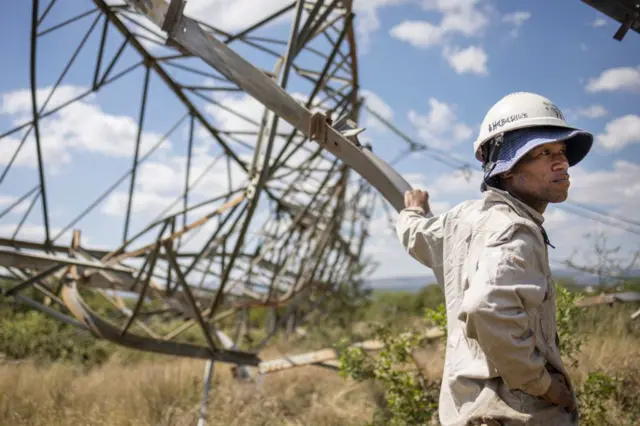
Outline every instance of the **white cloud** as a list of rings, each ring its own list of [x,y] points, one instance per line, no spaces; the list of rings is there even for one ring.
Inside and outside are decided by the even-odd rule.
[[[38,242],[44,242],[45,238],[45,230],[44,226],[33,224],[25,221],[22,225],[15,238],[19,240],[22,240]],[[18,223],[14,224],[4,224],[0,225],[0,235],[5,236],[11,236],[18,227]],[[58,240],[60,243],[64,244],[71,241],[73,233],[73,230],[69,230],[62,234]],[[57,235],[62,229],[57,227],[49,227],[49,235],[51,238]],[[83,235],[83,244],[85,245],[91,240]]]
[[[222,108],[215,104],[207,103],[204,107],[205,112],[214,119],[220,129],[224,131],[256,131],[258,128],[265,110],[265,106],[251,96],[244,93],[234,95],[223,94],[215,97],[214,99],[224,107]],[[255,144],[256,136],[252,135],[238,135],[237,138],[253,145]],[[283,120],[279,120],[279,129],[288,124]]]
[[[607,23],[607,21],[605,19],[601,18],[596,18],[591,24],[592,27],[596,28],[605,26]]]
[[[484,13],[474,7],[475,2],[468,2],[468,5],[466,4],[460,7],[447,9],[441,22],[440,27],[444,34],[455,33],[459,33],[469,37],[474,36],[480,36],[488,23],[488,19]]]
[[[590,79],[587,84],[586,89],[589,92],[597,92],[622,90],[640,92],[640,66],[635,67],[623,67],[613,68],[603,71],[599,77]]]
[[[503,21],[511,24],[517,27],[523,26],[524,22],[531,18],[531,13],[527,11],[518,11],[516,12],[510,13],[503,16]]]
[[[605,132],[597,135],[596,140],[603,148],[610,150],[619,150],[632,143],[640,143],[640,116],[632,114],[629,114],[615,119],[607,123],[605,127]]]
[[[113,157],[128,157],[132,155],[138,128],[136,121],[131,117],[105,113],[95,101],[95,97],[87,97],[80,101],[74,102],[50,116],[40,121],[41,146],[48,170],[54,173],[62,171],[64,165],[71,163],[73,150],[97,153]],[[8,115],[14,124],[19,124],[31,119],[30,89],[21,89],[1,95],[0,113]],[[16,166],[37,167],[36,147],[34,133],[31,132],[15,161]],[[22,133],[18,136],[5,138],[0,146],[0,164],[7,164],[19,145]],[[85,90],[75,86],[63,86],[54,92],[51,103],[51,108]],[[144,132],[141,141],[141,156],[160,140],[162,135],[151,132]],[[51,88],[38,89],[38,103],[42,104]],[[169,142],[164,140],[158,149],[169,149]]]
[[[243,30],[281,9],[292,2],[288,0],[262,0],[258,2],[251,0],[191,0],[186,3],[185,10],[185,14],[189,16],[196,17],[206,23],[227,32],[235,32]],[[289,10],[288,14],[291,15],[293,12]]]
[[[390,31],[391,36],[420,48],[426,48],[437,45],[448,43],[453,35],[463,35],[469,37],[477,37],[481,35],[488,22],[488,18],[483,12],[476,8],[476,1],[461,0],[453,1],[428,0],[421,2],[424,10],[436,10],[443,14],[440,24],[419,20],[406,20],[395,26]]]
[[[607,110],[601,105],[593,105],[586,108],[580,109],[578,112],[579,114],[589,118],[597,118],[602,117],[607,115]]]
[[[469,8],[478,3],[478,0],[422,0],[421,3],[422,7],[426,10],[452,11],[456,10]]]
[[[233,34],[244,30],[291,4],[291,0],[262,0],[257,2],[253,0],[190,0],[185,7],[185,14],[214,27]],[[371,35],[381,26],[378,15],[380,8],[404,3],[408,0],[367,0],[354,2],[353,9],[357,16],[354,22],[358,36],[358,48],[361,55],[369,50]],[[155,33],[151,33],[129,22],[125,23],[139,33],[156,40],[163,42],[166,38],[166,34],[148,22],[144,17],[128,15],[137,22],[144,23],[149,27],[154,29]],[[284,14],[270,22],[267,26],[276,26],[282,24],[291,24],[294,10],[291,9]],[[142,38],[138,40],[148,49],[152,51],[157,51],[157,45]],[[304,13],[303,20],[309,15]]]
[[[14,119],[23,119],[25,121],[31,121],[31,104],[31,89],[21,89],[3,93],[0,97],[0,114],[12,115]],[[61,85],[52,93],[52,87],[43,87],[36,90],[36,97],[39,109],[47,102],[45,111],[51,110],[80,95],[87,90],[87,88],[73,85]],[[89,95],[84,99],[85,103],[95,99],[94,95]]]
[[[586,205],[605,213],[633,219],[636,217],[637,206],[640,201],[640,166],[629,161],[615,161],[611,169],[588,170],[580,166],[573,167],[569,171],[571,175],[571,187],[569,191],[569,202],[558,205],[551,204],[545,213],[545,227],[549,234],[551,241],[557,248],[551,251],[552,257],[557,260],[564,260],[570,257],[576,251],[590,250],[584,237],[587,232],[603,232],[611,242],[623,248],[621,254],[628,253],[627,249],[637,248],[637,236],[622,229],[570,212],[574,211],[591,216],[602,217],[588,212],[568,203],[574,202]],[[633,228],[629,225],[610,219],[608,220],[624,227]]]
[[[470,138],[472,134],[472,129],[464,123],[459,122],[452,106],[433,98],[428,100],[429,106],[429,111],[426,115],[422,115],[412,110],[409,111],[409,119],[413,126],[416,128],[421,139],[425,141],[429,146],[442,149],[450,148],[461,142]]]
[[[640,198],[640,165],[629,161],[619,160],[614,162],[611,170],[587,170],[578,166],[570,169],[571,181],[570,198],[578,202],[594,205],[607,205],[618,209],[618,213],[632,217],[636,216],[637,204]]]
[[[446,47],[443,51],[443,55],[452,68],[459,74],[470,73],[484,76],[488,75],[487,65],[488,57],[486,53],[482,47],[474,46],[470,46],[464,49],[461,49],[457,47]]]
[[[628,218],[635,218],[638,203],[640,199],[640,165],[626,161],[616,161],[611,170],[588,170],[578,166],[570,169],[571,176],[570,201],[585,204],[607,213]],[[589,249],[585,244],[584,235],[586,231],[603,231],[612,245],[622,245],[624,254],[635,248],[636,236],[621,230],[572,213],[563,207],[569,205],[565,203],[560,205],[551,204],[545,213],[545,227],[553,244],[557,249],[550,249],[550,258],[555,261],[565,261],[577,250]],[[473,170],[468,180],[462,172],[458,171],[433,179],[421,173],[406,173],[402,176],[415,188],[429,191],[431,209],[436,214],[441,214],[463,201],[481,198],[480,188],[481,172]],[[431,271],[412,259],[404,250],[394,233],[387,230],[387,219],[383,216],[375,216],[371,229],[380,231],[373,233],[372,240],[366,248],[382,264],[375,277],[406,275],[431,275]],[[580,210],[573,206],[570,210]],[[395,220],[395,213],[391,219]]]
[[[527,11],[515,11],[517,12],[510,13],[503,16],[502,21],[513,26],[510,35],[514,37],[518,35],[519,30],[525,22],[531,18],[531,13]]]
[[[262,0],[257,2],[253,0],[190,0],[185,6],[185,15],[196,17],[208,24],[225,31],[233,33],[241,31],[247,28],[291,3],[291,0]],[[359,53],[366,53],[370,46],[371,34],[380,28],[379,9],[385,7],[397,5],[405,2],[408,0],[358,0],[353,3],[353,10],[358,15],[354,22],[358,36],[358,45]],[[290,23],[293,15],[293,9],[277,19],[272,21],[270,25],[277,25],[283,23]]]
[[[487,15],[477,7],[479,0],[422,0],[422,7],[426,10],[437,10],[443,14],[442,21],[438,27],[443,34],[461,33],[467,36],[479,36],[488,23]]]
[[[212,117],[217,127],[226,131],[257,132],[262,121],[265,108],[262,104],[250,95],[243,93],[241,94],[225,94],[219,95],[215,98],[223,107],[211,104],[207,104],[204,108],[208,115]],[[251,150],[232,141],[230,143],[246,160],[250,160],[253,155],[253,147],[257,138],[257,135],[234,135],[235,139],[239,139],[250,146]],[[287,162],[287,166],[294,167],[306,161],[310,154],[301,148],[292,155]],[[278,135],[274,140],[271,161],[275,161],[275,156],[284,147],[286,139]],[[287,134],[293,131],[293,126],[281,118],[278,122],[277,132],[281,134]],[[297,92],[293,92],[289,95],[300,102],[306,102],[307,95]],[[302,147],[307,147],[311,144],[306,144]]]
[[[184,188],[187,159],[186,155],[174,155],[165,157],[158,161],[148,161],[139,167],[133,209],[134,213],[154,214],[165,209],[174,202]],[[198,179],[198,185],[189,191],[191,203],[219,196],[228,192],[228,172],[226,160],[221,157],[213,168],[212,163],[220,154],[212,154],[213,146],[219,151],[217,145],[203,128],[199,128],[191,161],[190,186]],[[214,126],[224,131],[245,132],[257,132],[262,121],[265,107],[251,96],[243,94],[216,94],[213,99],[222,106],[209,103],[204,106],[204,110],[211,119]],[[242,141],[244,145],[229,139],[224,139],[244,162],[250,163],[254,154],[254,149],[257,138],[255,134],[237,134],[234,138]],[[286,199],[297,204],[308,202],[309,195],[299,191],[309,191],[313,194],[317,189],[317,184],[313,177],[319,182],[323,177],[316,174],[307,180],[296,182],[296,189]],[[128,193],[118,192],[113,194],[103,206],[102,213],[113,216],[122,216]],[[232,160],[230,172],[233,190],[247,184],[247,174]],[[303,149],[299,149],[287,161],[286,166],[294,168],[307,161],[311,154]],[[277,136],[274,141],[271,159],[271,165],[286,142],[285,138]],[[298,175],[294,173],[277,179],[279,187],[292,184]],[[279,120],[278,133],[288,134],[294,128],[284,120]],[[322,157],[318,157],[313,166],[323,168],[328,167],[328,162]],[[299,93],[291,93],[293,97],[302,102],[306,100],[306,95]],[[169,212],[175,212],[182,208],[182,203],[177,203]],[[280,170],[275,176],[281,176],[288,170]]]
[[[174,200],[176,196],[164,196],[156,193],[137,190],[133,195],[132,206],[131,210],[132,214],[147,213],[151,215],[161,211],[170,205]],[[124,192],[113,192],[107,199],[102,206],[100,212],[108,216],[119,217],[124,217],[128,200],[128,193]],[[171,212],[179,211],[182,205],[178,204]]]
[[[353,9],[357,16],[355,21],[358,40],[358,51],[360,54],[367,53],[370,47],[371,38],[371,34],[378,30],[380,26],[378,12],[380,8],[402,4],[408,0],[358,0],[353,3]]]
[[[572,121],[581,117],[590,119],[594,119],[603,117],[609,114],[605,107],[599,104],[594,104],[586,107],[582,107],[574,109],[567,109],[566,114]]]
[[[185,14],[223,31],[233,34],[244,30],[291,4],[291,0],[263,0],[259,1],[251,0],[191,0],[186,3]],[[360,0],[353,3],[353,11],[357,14],[354,23],[358,37],[358,54],[365,54],[369,49],[372,34],[380,28],[379,9],[384,7],[396,5],[407,2],[407,0]],[[162,31],[144,17],[140,15],[127,14],[132,20],[153,29],[153,33],[133,23],[123,19],[126,25],[140,34],[162,43],[166,40],[166,33]],[[286,24],[291,25],[295,8],[291,9],[284,14],[268,23],[265,27]],[[157,44],[143,38],[138,38],[144,47],[154,53],[158,53],[159,48]],[[123,3],[116,0],[111,0],[107,3],[119,4]],[[308,13],[303,13],[303,20],[308,18]]]
[[[138,13],[130,13],[122,11],[120,13],[128,18],[120,17],[120,19],[123,23],[132,33],[136,35],[137,41],[148,51],[154,54],[159,54],[163,53],[163,49],[168,49],[165,45],[167,37],[166,32],[162,30],[145,15]]]
[[[457,0],[453,1],[437,0],[423,0],[421,4],[426,11],[439,11],[443,16],[438,24],[423,20],[406,20],[395,26],[390,31],[390,35],[397,39],[408,43],[415,47],[425,49],[436,46],[442,46],[442,53],[447,62],[458,74],[469,73],[481,75],[487,75],[487,54],[482,47],[472,46],[462,49],[454,45],[454,36],[461,36],[469,38],[478,38],[483,36],[489,21],[489,15],[487,10],[478,8],[479,0]],[[517,26],[521,25],[528,18],[525,12],[516,12],[518,13],[505,19]]]
[[[364,89],[360,91],[359,94],[364,97],[369,108],[370,108],[383,118],[392,122],[394,116],[393,109],[376,94],[372,91]],[[388,129],[384,124],[379,121],[379,119],[373,116],[367,111],[363,109],[364,119],[360,125],[360,126],[373,129],[380,131],[387,131]]]
[[[418,21],[406,20],[393,27],[390,31],[391,36],[419,48],[424,48],[440,44],[443,39],[443,33],[440,28],[426,21]]]
[[[3,211],[11,206],[18,201],[18,197],[7,195],[0,195],[0,210]],[[21,201],[21,203],[16,205],[11,209],[9,214],[12,213],[23,213],[27,210],[30,203],[31,198],[28,198]]]

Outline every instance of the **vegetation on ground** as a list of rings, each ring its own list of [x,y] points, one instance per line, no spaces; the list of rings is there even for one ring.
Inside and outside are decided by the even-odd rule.
[[[316,366],[293,369],[257,378],[256,382],[244,383],[233,380],[228,365],[217,363],[209,404],[209,425],[267,425],[298,424],[331,425],[411,425],[428,424],[436,418],[439,387],[443,356],[442,340],[426,341],[419,337],[426,327],[442,327],[446,324],[441,291],[433,284],[416,293],[381,291],[342,294],[328,304],[321,326],[309,330],[305,337],[278,335],[262,355],[263,359],[277,358],[287,353],[323,348],[340,341],[341,375]],[[156,355],[125,349],[93,337],[86,332],[64,324],[7,299],[0,299],[0,411],[0,424],[15,425],[192,425],[196,423],[201,398],[204,362]],[[629,318],[638,305],[601,306],[585,309],[575,306],[581,287],[564,281],[558,289],[558,320],[562,350],[577,388],[581,407],[582,425],[634,425],[640,423],[640,323],[630,327]],[[375,354],[346,348],[347,343],[376,337],[383,342],[383,349]],[[97,298],[89,301],[94,309],[108,311],[109,304]],[[258,312],[252,319],[255,325],[263,325],[268,315]],[[637,282],[629,282],[615,289],[639,290]]]
[[[640,331],[628,322],[634,306],[599,307],[584,309],[575,304],[582,296],[578,286],[559,284],[557,291],[557,320],[561,351],[577,389],[577,394],[580,406],[581,425],[637,425],[640,421]],[[439,379],[425,376],[425,363],[420,361],[419,352],[434,352],[434,345],[441,345],[442,341],[433,343],[423,338],[423,330],[428,327],[436,327],[446,333],[446,316],[444,304],[440,303],[437,307],[425,306],[422,321],[411,325],[401,334],[390,331],[397,326],[388,321],[375,324],[375,334],[383,343],[383,349],[375,353],[369,353],[358,347],[350,347],[345,339],[337,347],[341,353],[341,375],[359,382],[371,380],[378,382],[382,386],[385,402],[378,407],[368,425],[390,425],[394,426],[434,424],[437,420]],[[637,289],[637,283],[628,283],[621,288]],[[421,306],[413,300],[405,302],[412,306]]]

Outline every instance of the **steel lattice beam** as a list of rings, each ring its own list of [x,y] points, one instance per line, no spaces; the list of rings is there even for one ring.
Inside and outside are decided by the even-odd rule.
[[[4,293],[65,322],[88,330],[99,337],[142,350],[256,366],[259,352],[277,331],[302,322],[340,287],[357,285],[363,266],[361,257],[377,189],[397,209],[406,182],[356,140],[359,109],[357,57],[350,1],[294,1],[234,34],[176,12],[177,25],[188,25],[190,38],[168,37],[161,30],[168,5],[163,2],[68,2],[63,10],[55,0],[45,5],[32,0],[30,73],[31,118],[0,132],[0,140],[16,147],[0,177],[0,185],[8,185],[26,149],[36,148],[37,159],[35,183],[0,214],[0,219],[15,217],[19,208],[30,205],[9,235],[0,235],[0,264],[5,270]],[[67,112],[136,77],[140,87],[125,97],[136,130],[131,133],[129,168],[102,187],[82,192],[90,201],[75,202],[77,213],[64,222],[52,221],[51,208],[58,202],[48,170],[51,159],[40,145],[52,136],[50,123],[65,119]],[[135,206],[140,202],[140,174],[171,139],[185,158],[179,193],[145,222]],[[106,249],[83,245],[79,229],[100,217],[99,208],[122,190],[122,227],[109,232],[121,237]],[[44,39],[74,27],[74,36],[68,39],[69,59],[46,91],[37,85],[49,52],[40,48]],[[231,45],[260,54],[274,61],[272,69],[256,68],[232,50]],[[224,94],[248,95],[262,104],[258,115],[238,109]],[[42,239],[20,237],[24,225],[33,219],[38,202],[42,212]],[[201,183],[213,174],[223,176],[227,188],[204,192]],[[291,20],[287,38],[268,33],[272,23],[285,18]],[[275,318],[261,330],[249,322],[251,310]],[[196,47],[231,56],[231,68],[202,54]],[[100,314],[91,306],[95,297],[106,299],[113,310]],[[64,81],[86,75],[89,86],[70,89]],[[163,102],[170,100],[158,122],[157,95],[162,90]],[[243,128],[223,128],[215,114]],[[313,116],[297,116],[299,109],[318,112]],[[200,161],[203,152],[212,160],[205,165]],[[194,344],[192,335],[196,330],[202,337]],[[295,100],[289,93],[291,86],[300,97]],[[149,140],[150,126],[154,127],[155,139]],[[87,54],[95,60],[87,67]]]

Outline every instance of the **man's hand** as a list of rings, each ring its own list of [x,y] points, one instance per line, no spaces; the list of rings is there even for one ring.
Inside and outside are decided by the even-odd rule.
[[[429,206],[428,201],[429,197],[428,192],[417,189],[405,191],[404,200],[405,208],[413,207],[422,208],[425,212],[429,212]]]
[[[551,383],[546,393],[542,395],[542,398],[553,404],[566,407],[569,412],[573,412],[576,408],[575,403],[570,390],[567,385],[564,376],[559,373],[551,373]]]

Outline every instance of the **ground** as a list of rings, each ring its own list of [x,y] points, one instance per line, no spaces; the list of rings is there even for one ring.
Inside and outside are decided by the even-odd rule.
[[[202,392],[205,361],[153,355],[140,357],[137,352],[117,348],[104,363],[88,369],[72,362],[37,362],[31,358],[0,361],[0,425],[59,426],[65,425],[118,426],[132,425],[189,426],[196,424]],[[373,414],[385,401],[380,383],[358,382],[340,376],[334,371],[314,366],[292,369],[263,376],[253,383],[239,383],[232,379],[229,366],[221,363],[215,365],[215,376],[208,405],[209,425],[363,425],[372,419]],[[629,325],[629,315],[637,306],[602,306],[588,309],[581,314],[577,332],[586,338],[579,355],[579,367],[571,369],[572,379],[580,386],[593,370],[621,379],[614,394],[604,401],[606,412],[603,424],[631,426],[640,419],[640,324]],[[420,349],[417,357],[425,367],[424,375],[430,382],[437,382],[442,371],[443,355],[441,342],[433,342]],[[263,359],[279,358],[284,352],[302,352],[316,344],[280,343],[269,347],[262,355]]]

